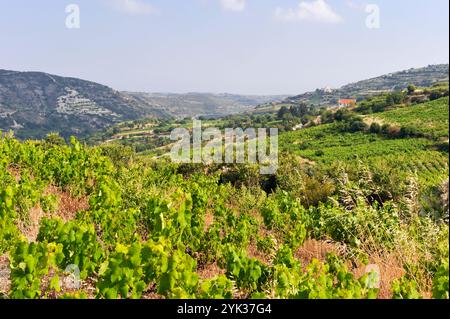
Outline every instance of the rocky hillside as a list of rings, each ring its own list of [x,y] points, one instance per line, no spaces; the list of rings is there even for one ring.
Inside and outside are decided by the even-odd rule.
[[[21,72],[0,70],[0,129],[4,131],[13,130],[16,136],[23,138],[39,138],[50,132],[58,132],[63,136],[67,137],[71,135],[83,136],[96,130],[126,120],[135,119],[147,116],[169,116],[162,111],[140,102],[128,95],[96,83],[73,78],[68,78],[37,72]]]
[[[420,87],[428,87],[435,83],[449,80],[449,64],[441,64],[439,65],[431,65],[423,68],[411,69],[384,75],[378,77],[357,82],[346,85],[338,89],[322,89],[287,98],[283,103],[297,103],[304,102],[308,104],[312,104],[318,106],[330,106],[335,105],[340,98],[361,98],[385,92],[404,89],[410,84]]]
[[[286,96],[243,96],[239,95],[198,93],[178,94],[144,93],[120,92],[100,84],[73,78],[69,78],[38,72],[21,72],[0,70],[0,130],[5,131],[13,130],[16,136],[23,139],[28,138],[41,138],[50,132],[57,132],[66,138],[72,135],[82,137],[120,122],[148,117],[161,118],[202,116],[213,117],[243,112],[252,108],[259,104],[282,99]]]

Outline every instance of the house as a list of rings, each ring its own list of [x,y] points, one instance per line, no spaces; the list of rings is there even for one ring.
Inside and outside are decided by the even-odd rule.
[[[356,104],[356,99],[339,99],[338,104],[339,107],[346,107],[355,106]]]

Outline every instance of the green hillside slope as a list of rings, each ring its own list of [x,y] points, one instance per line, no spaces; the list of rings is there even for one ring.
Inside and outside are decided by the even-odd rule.
[[[259,164],[175,164],[164,156],[154,156],[158,151],[167,152],[172,142],[166,137],[174,127],[190,128],[190,121],[148,120],[125,122],[95,138],[99,145],[88,146],[72,138],[69,144],[56,135],[49,135],[43,140],[21,142],[4,133],[0,139],[0,298],[175,298],[236,298],[364,299],[371,298],[448,298],[449,268],[449,187],[448,130],[440,122],[448,116],[447,98],[406,107],[402,104],[387,105],[384,112],[362,115],[357,108],[317,111],[306,108],[283,109],[275,114],[229,116],[223,119],[204,121],[205,127],[281,125],[278,169],[272,175],[261,175]],[[79,270],[77,287],[67,286],[65,278],[73,267]],[[292,124],[305,123],[293,132]],[[380,126],[376,121],[387,121],[389,125]]]
[[[388,123],[399,126],[411,127],[424,134],[437,138],[448,138],[449,132],[449,97],[445,97],[440,99],[422,104],[405,107],[385,112],[371,116],[371,117],[384,123]]]

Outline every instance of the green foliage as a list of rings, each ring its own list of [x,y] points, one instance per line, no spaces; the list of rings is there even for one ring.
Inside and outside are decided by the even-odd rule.
[[[315,259],[307,266],[305,272],[302,271],[300,265],[295,264],[290,267],[283,263],[277,264],[274,268],[274,287],[275,297],[280,298],[321,299],[347,299],[376,298],[378,293],[377,288],[371,288],[367,279],[367,275],[357,279],[347,269],[342,261],[334,255],[328,255],[326,263],[322,263]]]
[[[297,297],[303,299],[356,299],[367,298],[372,299],[377,297],[378,290],[374,288],[369,288],[366,275],[356,280],[353,274],[348,271],[342,262],[338,262],[334,261],[330,266],[332,256],[328,256],[328,264],[322,264],[315,260],[307,267],[306,273],[302,276],[298,290]]]
[[[416,132],[432,138],[439,138],[448,136],[449,124],[449,97],[445,97],[426,103],[400,108],[375,115],[379,120]]]
[[[62,269],[72,264],[77,266],[80,270],[80,278],[85,279],[94,273],[104,258],[104,253],[100,244],[97,239],[97,235],[93,225],[85,225],[74,222],[69,222],[65,223],[61,220],[57,219],[42,219],[37,239],[41,242],[54,242],[63,246],[63,252],[65,257],[60,265]]]
[[[283,133],[280,137],[281,146],[280,169],[273,176],[260,176],[257,165],[178,165],[165,160],[136,155],[130,147],[115,146],[89,147],[72,138],[67,145],[55,136],[49,136],[46,141],[19,142],[11,137],[0,138],[0,255],[6,253],[10,260],[11,276],[10,296],[14,298],[87,298],[85,289],[67,293],[60,286],[60,277],[67,266],[78,265],[83,285],[95,284],[97,298],[141,298],[150,295],[173,298],[376,298],[378,291],[373,286],[373,273],[355,278],[353,266],[360,259],[368,260],[374,254],[386,256],[400,252],[407,276],[395,282],[392,289],[395,298],[416,298],[431,290],[429,283],[433,281],[433,298],[448,298],[448,228],[444,216],[446,190],[438,188],[448,176],[447,149],[424,129],[426,125],[408,125],[413,116],[399,126],[387,119],[388,125],[372,124],[370,128],[365,125],[366,119],[349,110],[323,112],[324,119],[333,123]],[[308,117],[313,120],[312,110],[305,106],[299,108],[289,105],[281,112],[286,124],[276,120],[276,115],[234,116],[211,123],[226,125],[232,123],[289,126]],[[332,243],[339,251],[339,257],[332,255],[304,266],[299,250],[306,241]],[[57,217],[60,212],[59,194],[52,189],[74,198],[81,196],[89,201],[89,207],[77,212],[72,220],[63,221]],[[27,243],[22,235],[31,224],[30,211],[40,206],[47,217],[41,218],[39,232],[35,243]],[[382,97],[387,104],[398,103],[405,95],[398,93]],[[405,107],[377,114],[377,118],[396,111],[416,110],[429,104]],[[168,132],[173,125],[186,126],[188,121],[165,122],[161,132]],[[211,266],[216,272],[213,278],[201,272]],[[442,100],[435,100],[433,107],[442,108]],[[422,138],[410,137],[422,134]]]
[[[449,262],[448,258],[446,258],[438,269],[433,281],[433,298],[440,299],[449,299]]]
[[[413,280],[409,279],[406,277],[402,277],[402,278],[394,280],[392,284],[392,288],[393,294],[392,298],[395,299],[422,299],[422,297],[418,291],[417,290],[417,284]]]
[[[57,265],[61,263],[64,258],[63,249],[62,245],[53,243],[33,243],[29,244],[21,240],[10,252],[11,263],[10,261],[11,275],[11,292],[10,297],[17,299],[33,299],[40,298],[44,292],[55,291],[59,291],[61,288],[59,284],[59,278],[57,274],[52,275],[47,288],[43,288],[41,282],[44,276],[49,276],[54,271],[58,269]]]
[[[82,291],[78,292],[72,293],[65,293],[58,298],[61,299],[68,299],[73,300],[82,299],[80,300],[88,299],[88,297],[86,293]]]
[[[141,297],[142,293],[146,287],[145,282],[142,280],[143,276],[143,268],[141,258],[141,245],[137,243],[129,247],[118,244],[115,250],[108,259],[101,267],[100,274],[100,279],[97,285],[99,297],[104,297],[110,299],[116,299],[120,296],[125,299],[130,298],[137,299]]]
[[[163,240],[158,242],[154,242],[150,241],[144,244],[136,243],[129,246],[118,244],[114,252],[102,266],[100,273],[100,280],[97,286],[98,290],[98,297],[112,298],[115,299],[119,297],[126,298],[140,298],[142,294],[150,284],[155,283],[159,294],[172,298],[185,298],[192,297],[197,290],[198,280],[198,275],[194,272],[196,267],[196,263],[194,259],[180,250],[169,251],[168,242]]]
[[[269,268],[256,259],[247,257],[246,253],[231,246],[227,245],[224,249],[221,265],[227,270],[227,277],[235,281],[238,287],[246,290],[250,292],[260,291],[269,278]]]
[[[220,275],[220,276],[210,279],[203,281],[200,286],[199,298],[206,299],[233,299],[233,294],[234,286],[233,282],[224,275]]]
[[[301,206],[299,201],[293,198],[287,192],[280,192],[269,196],[261,211],[262,216],[265,224],[269,229],[273,229],[281,233],[280,239],[294,249],[302,245],[307,236],[307,230],[310,224],[310,220],[305,208]]]
[[[12,243],[18,236],[18,231],[14,222],[16,215],[14,208],[14,192],[12,187],[8,186],[4,189],[0,190],[0,254],[6,251]]]

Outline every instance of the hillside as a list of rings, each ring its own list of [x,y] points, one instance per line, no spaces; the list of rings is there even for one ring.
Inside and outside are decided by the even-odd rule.
[[[282,101],[287,96],[264,96],[246,95],[199,93],[176,94],[168,93],[150,93],[126,92],[135,99],[162,109],[175,118],[194,117],[219,117],[249,111],[258,105],[268,103]]]
[[[283,102],[273,105],[263,105],[256,110],[259,111],[278,109],[282,105],[288,105],[304,103],[318,107],[323,106],[333,106],[337,105],[338,100],[344,98],[355,98],[360,99],[380,93],[406,89],[410,83],[418,87],[428,87],[435,83],[442,82],[448,82],[449,78],[449,64],[441,64],[439,65],[431,65],[426,67],[406,70],[384,75],[370,79],[364,80],[354,83],[348,84],[337,89],[318,89],[314,91],[287,98]]]
[[[427,298],[448,298],[449,267],[448,214],[448,141],[442,141],[440,121],[449,115],[448,96],[431,102],[396,106],[375,114],[359,114],[356,109],[344,109],[319,115],[323,122],[296,130],[286,130],[280,134],[279,169],[272,175],[261,175],[256,164],[177,164],[164,157],[155,157],[146,152],[136,154],[130,146],[142,142],[142,138],[160,138],[174,127],[189,127],[188,121],[172,120],[151,120],[128,122],[114,127],[115,138],[90,148],[73,138],[68,144],[54,136],[43,141],[21,142],[7,135],[0,137],[0,268],[0,298],[164,298],[235,299],[252,298],[349,299],[384,298],[406,299]],[[313,116],[307,112],[292,112],[277,120],[266,115],[238,115],[219,120],[204,120],[205,126],[227,127],[231,123],[253,126],[291,121],[293,117]],[[402,112],[401,120],[382,127],[365,123],[366,119],[383,119],[390,122],[392,112]],[[78,268],[77,287],[67,285],[67,266]],[[428,134],[428,128],[438,129],[439,135]],[[430,111],[443,114],[427,116]]]
[[[51,132],[58,132],[63,136],[67,138],[72,135],[82,137],[120,122],[148,117],[155,118],[167,118],[174,117],[179,118],[197,116],[215,117],[242,112],[252,108],[258,104],[281,100],[286,96],[247,96],[227,94],[204,94],[200,93],[178,94],[172,94],[120,92],[100,84],[74,78],[62,77],[39,72],[21,72],[0,70],[0,130],[8,131],[13,130],[18,138],[41,138]]]
[[[63,136],[67,137],[71,135],[82,136],[97,130],[121,121],[140,118],[146,116],[167,116],[165,113],[150,106],[140,103],[128,95],[116,91],[108,87],[96,83],[73,78],[68,78],[37,72],[20,72],[0,70],[0,129],[7,131],[13,129],[17,137],[24,138],[32,137],[37,138],[44,136],[51,131],[59,132]]]
[[[340,97],[356,97],[360,99],[380,92],[404,88],[411,83],[417,86],[427,86],[433,83],[448,80],[448,65],[437,65],[424,68],[407,70],[347,85],[337,90],[319,90],[284,99],[286,96],[262,96],[223,94],[195,93],[180,94],[160,93],[120,92],[100,84],[73,78],[69,78],[37,72],[21,72],[0,70],[0,130],[6,131],[13,130],[16,136],[22,139],[29,138],[41,138],[50,132],[58,132],[64,137],[74,136],[83,137],[125,121],[147,118],[176,118],[195,117],[216,118],[239,113],[268,113],[276,111],[283,106],[289,107],[305,103],[314,107],[335,105]]]
[[[385,111],[368,114],[360,113],[360,107],[367,102],[362,100],[354,110],[342,109],[335,111],[320,111],[313,109],[300,116],[273,114],[239,114],[216,120],[208,120],[201,122],[204,127],[214,126],[222,130],[228,127],[278,127],[280,131],[279,141],[281,150],[299,156],[306,161],[327,170],[334,170],[338,162],[348,166],[360,161],[378,168],[398,166],[398,171],[405,175],[418,173],[419,182],[424,187],[437,186],[448,173],[448,120],[449,114],[448,95],[437,100],[416,104],[407,103],[386,107]],[[107,141],[105,145],[118,144],[130,146],[144,157],[151,155],[161,156],[168,153],[173,141],[169,140],[170,131],[178,127],[190,128],[193,122],[184,120],[150,121],[123,123],[91,137],[88,142],[95,144]],[[319,123],[319,125],[309,122],[301,129],[294,128],[305,119]],[[385,95],[381,95],[369,100],[377,101]],[[412,98],[404,95],[405,102]],[[445,88],[444,94],[449,94]]]
[[[380,123],[387,123],[392,125],[412,127],[419,132],[425,134],[438,138],[448,138],[449,132],[449,121],[448,112],[449,98],[447,97],[433,101],[408,107],[403,107],[378,114],[369,115],[368,117]]]

